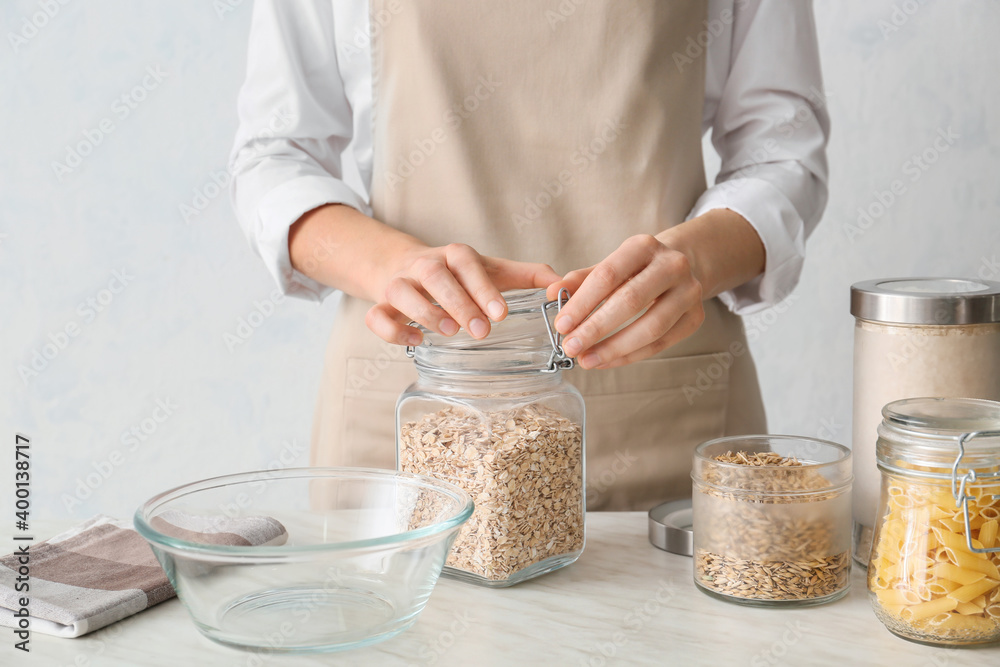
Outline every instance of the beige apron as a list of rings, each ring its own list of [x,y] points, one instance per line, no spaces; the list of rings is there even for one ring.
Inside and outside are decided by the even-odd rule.
[[[485,255],[548,263],[561,273],[600,262],[632,234],[654,234],[682,222],[706,186],[701,151],[701,122],[705,72],[703,58],[679,69],[672,58],[703,26],[705,3],[656,0],[590,0],[584,3],[526,0],[442,2],[438,0],[373,0],[373,66],[375,147],[372,198],[373,216],[434,246],[455,242],[467,243]],[[609,371],[570,370],[567,378],[585,395],[587,412],[587,508],[648,510],[655,502],[689,495],[692,449],[701,441],[723,435],[766,431],[755,368],[746,346],[741,320],[714,299],[705,303],[707,318],[697,334],[652,359]],[[371,303],[344,296],[327,351],[313,432],[312,464],[394,468],[394,403],[415,377],[415,370],[401,348],[381,342],[362,322]]]

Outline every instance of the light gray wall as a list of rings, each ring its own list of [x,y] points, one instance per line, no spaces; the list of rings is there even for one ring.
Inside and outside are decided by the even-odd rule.
[[[0,308],[0,366],[6,377],[0,415],[9,442],[17,429],[32,437],[34,516],[83,517],[100,511],[124,518],[150,494],[194,478],[293,462],[305,464],[316,387],[333,305],[286,301],[267,306],[273,286],[236,225],[227,200],[211,183],[222,171],[235,126],[235,97],[243,75],[251,2],[235,0],[129,0],[71,1],[43,21],[39,0],[15,0],[0,4],[3,158],[0,162]],[[1000,4],[980,1],[854,0],[818,3],[817,15],[834,131],[831,147],[832,195],[826,217],[809,242],[810,257],[800,286],[786,307],[751,319],[772,430],[849,440],[851,331],[847,300],[849,284],[865,278],[909,274],[958,274],[1000,278],[1000,84],[997,80]],[[872,207],[897,178],[906,188],[864,232],[852,238],[858,207]],[[950,129],[959,136],[916,181],[906,162]],[[61,179],[52,167],[89,134],[99,144]],[[269,314],[241,345],[227,345],[226,340],[257,308]],[[52,356],[38,375],[22,379],[19,366],[31,367],[34,351]],[[0,471],[0,507],[10,507],[12,472]],[[10,38],[33,20],[44,25],[16,49]],[[146,81],[133,110],[115,102]],[[126,434],[144,424],[150,432],[143,441]],[[205,207],[185,222],[180,206]],[[58,348],[65,327],[78,333]],[[80,486],[89,476],[95,491]]]

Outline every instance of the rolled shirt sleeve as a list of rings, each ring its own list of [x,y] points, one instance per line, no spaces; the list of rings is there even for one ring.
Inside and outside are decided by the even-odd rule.
[[[822,82],[812,4],[798,0],[736,0],[732,5],[732,37],[728,74],[721,79],[719,100],[707,100],[705,104],[716,104],[714,117],[710,117],[712,141],[723,162],[715,184],[701,196],[691,212],[690,218],[720,207],[731,210],[746,218],[759,234],[766,252],[765,272],[746,284],[718,296],[736,314],[748,314],[782,301],[798,283],[805,257],[805,241],[818,223],[826,204],[828,173],[825,150],[831,127]],[[709,59],[725,57],[724,49],[709,53]]]
[[[292,267],[288,247],[289,227],[305,213],[323,204],[340,203],[368,212],[367,199],[344,181],[343,157],[352,137],[352,114],[337,67],[332,3],[328,0],[256,0],[254,7],[250,33],[247,73],[238,104],[240,125],[230,159],[231,182],[230,194],[239,222],[251,245],[285,294],[319,301],[333,289],[311,279]]]

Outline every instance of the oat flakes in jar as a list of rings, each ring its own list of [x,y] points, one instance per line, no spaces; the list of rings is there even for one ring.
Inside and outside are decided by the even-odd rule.
[[[562,352],[552,321],[567,297],[564,290],[557,302],[547,302],[544,290],[519,290],[504,293],[509,313],[482,341],[461,332],[449,338],[423,328],[424,343],[410,350],[419,378],[399,397],[396,414],[398,468],[404,471],[432,476],[458,485],[473,497],[475,512],[459,533],[445,566],[444,574],[488,587],[506,587],[568,565],[577,559],[584,548],[584,402],[580,393],[563,379],[562,372],[574,364]]]
[[[885,407],[878,433],[877,456],[882,479],[880,503],[868,571],[868,586],[874,611],[885,626],[897,636],[924,643],[962,645],[1000,641],[1000,455],[1000,402],[957,398],[916,398],[892,402]]]

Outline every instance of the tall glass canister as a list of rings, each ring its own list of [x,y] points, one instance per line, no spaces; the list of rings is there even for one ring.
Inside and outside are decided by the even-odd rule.
[[[891,632],[907,639],[934,644],[974,644],[1000,641],[1000,466],[1000,402],[950,398],[913,398],[889,403],[883,411],[884,419],[878,430],[877,460],[881,476],[881,494],[868,573],[868,586],[875,613]]]
[[[1000,400],[1000,282],[951,278],[877,279],[856,284],[851,287],[851,312],[855,316],[854,359],[853,454],[854,462],[854,558],[863,568],[868,563],[880,485],[876,464],[875,445],[883,407],[894,400],[923,396],[962,397]]]
[[[458,485],[474,498],[475,511],[460,533],[446,563],[445,574],[487,587],[509,586],[573,563],[584,548],[584,403],[579,391],[564,381],[561,371],[572,367],[572,360],[564,356],[552,323],[561,302],[547,302],[544,291],[522,290],[505,293],[509,316],[494,325],[487,339],[475,340],[463,331],[449,338],[424,330],[424,342],[411,351],[419,379],[400,396],[397,405],[397,459],[400,470],[438,477]]]

